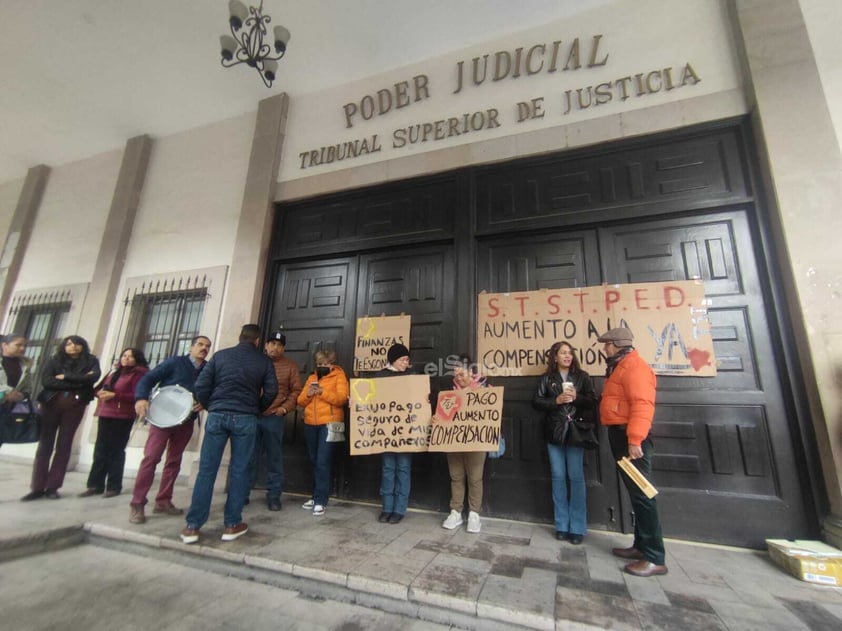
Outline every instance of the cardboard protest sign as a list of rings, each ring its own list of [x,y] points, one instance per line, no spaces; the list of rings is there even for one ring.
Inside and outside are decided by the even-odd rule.
[[[483,293],[478,296],[478,359],[484,373],[491,376],[540,375],[546,370],[546,351],[556,341],[568,341],[576,348],[582,368],[595,375],[604,373],[606,359],[596,338],[609,329],[625,325],[634,333],[634,346],[657,374],[666,375],[704,377],[716,375],[716,364],[703,284],[699,281],[674,281],[495,294]]]
[[[409,347],[411,317],[407,315],[399,316],[363,317],[357,319],[354,359],[354,372],[361,372],[377,371],[383,369],[387,362],[387,353],[390,346],[399,343]]]
[[[432,426],[429,443],[429,451],[442,452],[497,451],[500,437],[504,387],[488,387],[483,388],[443,391],[439,393],[436,409],[432,419]]]
[[[399,376],[366,379],[350,379],[350,410],[349,437],[350,455],[378,454],[384,452],[422,452],[427,451],[432,415],[429,399],[430,391],[430,380],[428,375],[403,375]]]

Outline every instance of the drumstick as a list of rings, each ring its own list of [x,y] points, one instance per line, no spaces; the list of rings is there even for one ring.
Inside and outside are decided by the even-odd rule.
[[[627,457],[623,457],[617,461],[618,465],[640,489],[650,500],[659,492],[634,465]]]
[[[129,442],[130,444],[139,426],[143,425],[145,421],[144,417],[137,416],[133,424],[128,443]]]

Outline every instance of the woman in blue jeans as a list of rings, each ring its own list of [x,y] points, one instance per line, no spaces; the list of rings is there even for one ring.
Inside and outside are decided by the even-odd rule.
[[[533,408],[545,412],[545,433],[550,464],[556,535],[559,540],[567,539],[573,545],[582,544],[587,524],[586,485],[584,473],[584,448],[576,446],[556,442],[553,431],[554,425],[563,424],[568,417],[595,422],[598,399],[589,374],[581,369],[573,347],[567,342],[556,342],[548,352],[548,367],[540,382],[533,400]]]
[[[379,522],[397,524],[402,520],[407,510],[411,483],[411,473],[412,453],[382,453],[381,458],[381,483],[380,492],[382,500],[382,510],[378,518]],[[387,364],[385,368],[375,374],[376,378],[409,375],[408,369],[410,365],[409,349],[400,343],[391,346],[387,352]]]
[[[334,351],[319,351],[314,354],[316,369],[307,379],[296,403],[304,409],[305,439],[313,472],[313,497],[301,506],[306,510],[312,510],[314,516],[324,516],[330,489],[332,456],[335,443],[327,441],[329,423],[344,422],[344,409],[349,399],[349,382],[342,368],[335,365],[336,355]]]

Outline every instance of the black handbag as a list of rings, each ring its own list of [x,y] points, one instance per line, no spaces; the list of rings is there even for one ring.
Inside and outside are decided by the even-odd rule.
[[[599,444],[595,431],[595,425],[581,419],[576,419],[570,418],[567,423],[568,427],[566,441],[565,445],[580,447],[588,450],[592,450],[597,448]]]
[[[0,444],[8,443],[13,444],[38,442],[40,437],[41,423],[40,413],[28,397],[12,406],[0,405]]]
[[[599,443],[595,430],[595,425],[580,418],[575,418],[571,416],[565,416],[554,421],[552,428],[552,441],[554,444],[579,447],[590,450],[597,448]]]

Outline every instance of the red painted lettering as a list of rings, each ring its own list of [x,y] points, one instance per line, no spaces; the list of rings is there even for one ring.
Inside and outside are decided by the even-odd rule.
[[[525,316],[525,302],[530,298],[527,296],[515,296],[514,299],[518,301],[520,304],[520,313],[521,317]]]
[[[488,301],[489,313],[488,317],[492,318],[497,316],[501,312],[497,306],[497,298],[490,298]]]
[[[681,288],[673,286],[664,286],[664,303],[667,308],[674,308],[682,306],[684,304],[685,296],[683,291]]]
[[[620,292],[615,290],[605,290],[605,307],[607,311],[611,311],[611,305],[612,305],[620,301]]]
[[[556,301],[562,298],[557,294],[549,294],[547,297],[547,302],[550,306],[549,315],[555,315],[561,312],[561,307]]]
[[[645,288],[639,288],[634,291],[635,302],[636,308],[642,310],[646,310],[650,309],[650,307],[643,305],[643,301],[648,300],[648,297],[644,295],[649,291]]]

